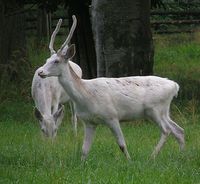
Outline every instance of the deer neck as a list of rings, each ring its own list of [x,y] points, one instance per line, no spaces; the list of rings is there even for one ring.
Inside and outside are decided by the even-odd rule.
[[[74,71],[68,62],[62,69],[61,75],[58,77],[59,81],[69,96],[73,101],[77,103],[82,99],[84,98],[84,88],[82,80]]]

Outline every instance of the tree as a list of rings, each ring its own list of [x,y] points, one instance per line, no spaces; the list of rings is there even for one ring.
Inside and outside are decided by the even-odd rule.
[[[5,0],[0,2],[0,20],[1,24],[0,35],[0,54],[1,74],[7,72],[7,74],[10,80],[12,80],[16,78],[18,68],[16,68],[22,64],[20,63],[19,63],[25,55],[25,32],[24,25],[25,21],[24,16],[23,14],[10,14],[10,12],[15,12],[15,11],[23,8],[23,7],[17,0],[5,1]]]
[[[70,26],[71,24],[71,18],[73,14],[76,15],[78,22],[76,30],[72,40],[73,41],[75,42],[77,51],[76,58],[77,62],[81,67],[83,71],[83,78],[95,78],[97,75],[96,56],[94,43],[92,30],[91,21],[90,23],[89,5],[87,0],[83,1],[84,0],[69,0],[69,5],[68,3],[69,9]]]
[[[59,4],[69,8],[69,17],[71,18],[72,14],[76,15],[78,19],[77,31],[75,32],[73,40],[75,42],[77,49],[76,60],[83,70],[83,78],[95,78],[98,72],[98,76],[117,76],[140,75],[148,75],[153,73],[153,52],[154,52],[151,32],[150,29],[150,7],[156,7],[163,6],[162,0],[126,0],[124,1],[116,0],[49,0],[36,0],[37,4],[40,4],[40,7],[45,7],[49,11],[55,11]],[[92,20],[93,28],[93,33],[91,29],[91,21],[89,6],[92,1],[92,9],[91,9],[93,16]],[[94,33],[96,38],[94,47],[93,34]],[[96,46],[96,52],[94,51]],[[70,23],[71,19],[69,19]]]
[[[97,66],[98,76],[103,76],[114,77],[134,75],[148,75],[153,73],[153,45],[152,36],[150,28],[150,1],[144,0],[92,0],[92,20],[93,30],[95,37],[95,43],[97,59]]]
[[[89,8],[90,0],[36,0],[31,2],[37,4],[39,8],[46,9],[47,12],[57,10],[59,4],[69,8],[70,22],[71,20],[71,15],[76,14],[78,21],[77,31],[75,33],[74,40],[77,47],[77,55],[76,55],[78,62],[82,68],[84,78],[95,78],[98,69],[98,76],[117,76],[140,75],[145,75],[153,73],[153,52],[152,35],[151,35],[149,18],[150,14],[150,2],[143,0],[127,0],[123,1],[117,0],[92,0],[92,9],[93,19],[92,17],[93,31],[96,39],[95,43],[96,47],[97,61],[96,60],[93,37],[91,28]],[[0,18],[3,26],[0,32],[1,45],[0,54],[1,62],[8,63],[10,57],[16,46],[14,43],[18,43],[17,48],[18,50],[25,46],[24,22],[24,18],[23,14],[17,14],[13,16],[7,16],[6,11],[13,11],[17,9],[22,9],[25,3],[29,2],[24,0],[14,0],[8,1],[4,0],[0,2],[1,9]],[[161,0],[152,0],[156,5],[156,2],[161,2]]]

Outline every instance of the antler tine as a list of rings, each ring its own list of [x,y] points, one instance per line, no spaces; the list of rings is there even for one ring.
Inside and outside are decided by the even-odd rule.
[[[56,35],[58,32],[62,23],[62,19],[59,19],[59,20],[55,29],[51,36],[51,40],[50,41],[49,47],[51,54],[52,55],[56,53],[56,52],[53,48],[54,43]]]
[[[62,45],[60,49],[59,50],[59,51],[63,51],[62,50],[67,44],[69,44],[70,41],[72,37],[77,24],[77,20],[75,15],[72,16],[73,22],[73,23],[68,36],[64,43]]]

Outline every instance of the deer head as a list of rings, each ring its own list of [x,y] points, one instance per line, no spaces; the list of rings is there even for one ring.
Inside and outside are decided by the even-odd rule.
[[[53,114],[51,115],[42,114],[36,107],[35,110],[35,115],[38,120],[39,120],[41,129],[44,135],[48,137],[52,137],[52,138],[56,136],[58,127],[60,124],[64,116],[64,105],[59,104],[58,110]]]
[[[51,54],[51,56],[46,60],[46,64],[39,70],[38,75],[43,78],[44,78],[52,76],[59,76],[62,66],[62,64],[68,62],[75,54],[75,46],[74,44],[70,45],[69,44],[72,37],[77,24],[77,20],[75,16],[75,15],[72,16],[73,22],[73,23],[68,36],[67,37],[65,41],[57,52],[55,51],[53,47],[56,35],[58,32],[60,28],[62,21],[60,18],[55,29],[51,37],[49,47]]]

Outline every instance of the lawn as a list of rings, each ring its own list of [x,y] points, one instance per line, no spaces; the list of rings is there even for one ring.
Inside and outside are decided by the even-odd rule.
[[[149,159],[152,150],[159,138],[159,128],[152,123],[143,121],[122,124],[122,129],[124,133],[132,160],[131,163],[127,161],[119,149],[110,131],[106,127],[100,126],[98,127],[95,139],[87,161],[83,164],[80,159],[83,134],[83,126],[79,122],[78,133],[78,138],[73,137],[72,128],[68,122],[70,117],[68,112],[66,115],[65,120],[60,128],[57,136],[54,142],[43,137],[40,132],[39,127],[36,121],[32,116],[32,105],[21,102],[12,103],[12,108],[5,108],[1,104],[1,116],[0,129],[1,133],[0,146],[0,183],[4,184],[9,183],[39,183],[96,183],[139,183],[137,184],[146,183],[198,183],[200,180],[200,141],[199,136],[200,124],[197,122],[191,122],[176,110],[175,104],[172,109],[178,114],[174,119],[179,120],[184,119],[184,121],[179,123],[185,129],[186,137],[186,147],[184,152],[180,152],[177,143],[173,137],[169,137],[168,141],[158,157],[154,160]]]
[[[118,183],[127,184],[172,184],[176,183],[183,184],[196,184],[200,183],[200,116],[198,95],[199,89],[193,82],[199,82],[200,74],[200,67],[199,63],[200,57],[200,44],[193,38],[189,38],[183,35],[175,38],[171,37],[166,38],[165,36],[155,38],[155,65],[154,70],[156,75],[164,76],[176,80],[180,84],[181,92],[178,99],[174,100],[171,109],[173,119],[181,126],[185,129],[186,146],[184,151],[180,152],[176,141],[171,135],[161,152],[155,160],[150,159],[150,155],[158,141],[160,134],[159,129],[154,123],[145,121],[137,121],[121,124],[122,128],[132,160],[130,162],[126,160],[117,145],[113,136],[107,127],[99,126],[97,130],[95,139],[86,162],[81,162],[81,149],[83,137],[83,126],[80,120],[78,126],[78,136],[74,137],[70,120],[70,113],[66,105],[67,110],[64,121],[59,129],[57,137],[52,141],[42,136],[40,130],[39,125],[33,116],[33,102],[28,98],[24,99],[20,97],[13,99],[6,99],[0,103],[0,130],[1,134],[0,145],[0,183],[5,184],[17,183],[22,184],[41,184],[45,183],[52,184],[62,183],[77,184],[114,184]],[[40,59],[46,55],[41,54]]]

